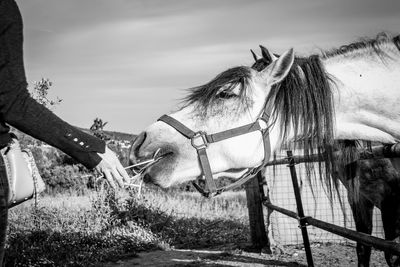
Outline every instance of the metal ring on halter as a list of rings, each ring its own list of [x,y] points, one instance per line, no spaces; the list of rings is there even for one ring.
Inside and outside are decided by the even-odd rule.
[[[203,149],[208,147],[208,142],[206,136],[207,135],[205,132],[199,131],[198,133],[197,131],[191,139],[191,144],[195,149],[200,150],[198,149]],[[202,143],[197,143],[197,141],[199,141]]]
[[[264,131],[268,129],[268,121],[262,117],[258,118],[257,120],[262,131]]]

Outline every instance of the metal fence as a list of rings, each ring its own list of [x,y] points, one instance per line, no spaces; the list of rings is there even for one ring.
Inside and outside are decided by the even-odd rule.
[[[309,157],[293,156],[292,151],[287,151],[287,157],[269,162],[266,166],[275,166],[277,173],[271,173],[271,167],[266,170],[267,181],[264,181],[263,175],[259,173],[256,178],[249,181],[246,186],[246,192],[252,242],[255,246],[269,248],[272,242],[278,243],[278,238],[282,245],[286,242],[296,244],[303,243],[305,249],[308,265],[314,267],[308,231],[312,230],[311,241],[320,242],[326,240],[330,242],[348,242],[341,238],[321,232],[320,229],[375,248],[396,255],[400,255],[400,244],[393,241],[383,240],[382,235],[382,228],[377,209],[375,213],[375,227],[373,235],[358,232],[354,230],[354,224],[351,218],[351,210],[344,200],[345,216],[336,199],[331,205],[327,196],[321,198],[325,192],[323,184],[318,184],[318,180],[312,180],[313,192],[305,178],[305,168],[299,164],[306,162],[316,162],[325,155],[310,155]],[[376,146],[359,150],[359,159],[400,158],[400,143]],[[267,223],[270,229],[270,238],[266,238],[264,219],[261,204],[266,207],[271,216],[267,216]],[[287,165],[286,172],[282,169],[279,165]],[[335,152],[335,157],[340,157],[342,152]],[[292,188],[287,181],[290,176],[292,183]],[[302,243],[298,235],[301,231],[302,237]],[[307,206],[304,212],[303,199]],[[346,191],[341,188],[342,196]],[[298,176],[296,168],[301,171]],[[284,214],[281,218],[278,213]]]
[[[339,190],[344,206],[342,210],[338,197],[334,199],[332,205],[331,204],[324,186],[318,178],[312,178],[312,189],[306,175],[304,163],[296,164],[296,169],[298,177],[304,209],[304,213],[317,219],[350,229],[355,230],[355,226],[350,207],[346,198],[347,191],[341,184]],[[267,167],[265,174],[267,184],[264,187],[264,192],[268,192],[269,198],[273,204],[297,213],[296,206],[296,201],[294,197],[294,192],[289,169],[286,165],[277,165],[274,172],[272,166]],[[304,243],[303,241],[298,221],[283,214],[273,211],[266,220],[269,233],[270,243],[280,245],[291,245]],[[354,243],[355,242],[323,230],[313,226],[307,226],[310,242]],[[375,208],[373,220],[373,236],[383,238],[384,236],[380,210]]]

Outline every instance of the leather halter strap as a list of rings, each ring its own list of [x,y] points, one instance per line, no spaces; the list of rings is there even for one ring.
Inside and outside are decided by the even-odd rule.
[[[267,124],[269,120],[269,110],[267,107],[261,116],[255,122],[231,129],[212,134],[208,134],[201,131],[195,132],[193,131],[177,120],[167,115],[162,116],[157,120],[163,122],[171,126],[184,136],[191,140],[191,145],[196,149],[203,174],[206,180],[208,191],[206,191],[193,181],[194,186],[204,197],[210,197],[215,196],[225,191],[233,189],[240,186],[257,174],[266,163],[268,159],[270,151],[270,145],[269,134]],[[257,167],[249,169],[242,177],[235,182],[227,186],[220,188],[216,188],[206,150],[209,144],[253,132],[255,131],[261,131],[263,139],[264,149],[264,156],[263,163]]]

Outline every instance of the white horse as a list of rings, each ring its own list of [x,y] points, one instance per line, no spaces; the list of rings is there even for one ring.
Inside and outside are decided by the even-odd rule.
[[[211,81],[193,89],[190,95],[186,97],[182,108],[168,115],[190,129],[210,133],[216,133],[256,122],[266,105],[272,107],[271,116],[268,122],[271,152],[265,155],[262,135],[257,130],[207,145],[207,152],[213,177],[226,176],[235,178],[240,176],[249,169],[259,165],[273,153],[280,150],[284,143],[301,142],[306,154],[316,147],[328,147],[336,139],[366,140],[387,143],[396,143],[400,138],[400,36],[390,38],[385,36],[375,39],[365,40],[317,55],[295,59],[292,50],[287,51],[260,72],[248,67],[236,67],[223,72]],[[170,125],[162,121],[156,121],[140,134],[132,146],[132,157],[134,161],[141,161],[150,157],[159,149],[163,158],[146,171],[147,179],[163,187],[195,179],[202,176],[203,172],[197,154],[190,141]]]
[[[339,162],[336,162],[336,170],[335,174],[341,181],[348,191],[347,196],[353,215],[357,231],[368,234],[372,234],[373,224],[373,212],[374,206],[378,207],[381,212],[381,217],[386,240],[392,240],[399,243],[400,225],[400,173],[394,170],[389,160],[385,159],[375,159],[356,161],[351,160],[350,162],[342,159],[338,156]],[[262,57],[252,51],[255,62],[252,67],[257,70],[260,71],[270,64],[276,57],[268,51],[265,47],[261,46],[262,53]],[[357,242],[357,248],[358,266],[369,266],[371,251],[371,247],[367,246],[360,242]],[[360,145],[360,142],[353,140],[339,140],[335,146],[336,148],[341,150],[341,155],[350,155],[344,151],[356,151],[356,147]],[[389,266],[400,266],[399,257],[386,251],[384,255]]]

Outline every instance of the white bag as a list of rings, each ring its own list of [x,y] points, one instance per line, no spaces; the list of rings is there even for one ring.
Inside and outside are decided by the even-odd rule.
[[[28,149],[21,150],[20,144],[17,139],[12,139],[12,142],[6,147],[0,150],[1,155],[3,159],[7,175],[9,186],[9,197],[8,204],[9,208],[17,205],[25,201],[34,197],[45,190],[45,185],[40,175],[31,151]]]

